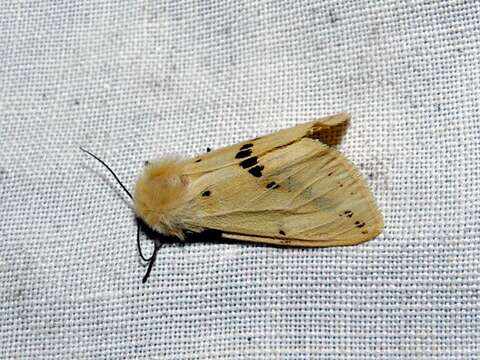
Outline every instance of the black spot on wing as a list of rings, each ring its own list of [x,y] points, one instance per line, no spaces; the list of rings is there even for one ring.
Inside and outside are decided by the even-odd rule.
[[[197,163],[202,161],[202,159],[198,159],[194,162]]]
[[[254,176],[257,177],[261,177],[262,175],[262,171],[264,168],[264,166],[260,165],[258,165],[254,167],[249,169],[248,172]]]
[[[246,143],[248,144],[244,144],[240,149],[240,151],[248,149],[254,146],[253,145],[252,143]]]
[[[281,186],[274,181],[271,182],[266,185],[267,189],[268,188],[276,189],[280,187]]]
[[[344,212],[345,215],[350,218],[353,216],[353,212],[350,210],[348,210]]]
[[[210,196],[211,193],[208,189],[206,192],[205,190],[202,194],[203,197],[207,197]]]
[[[361,228],[366,225],[365,224],[364,222],[356,221],[355,224],[357,228]]]
[[[211,151],[212,149],[208,147],[207,147],[206,151],[207,153]]]
[[[242,150],[237,153],[235,157],[237,159],[243,158],[247,157],[251,155],[252,151],[251,149],[245,149],[247,150]]]
[[[282,230],[280,230],[279,233],[281,235],[286,235],[284,231]]]
[[[244,168],[248,168],[253,166],[257,164],[257,157],[250,157],[245,160],[241,161],[239,165]]]

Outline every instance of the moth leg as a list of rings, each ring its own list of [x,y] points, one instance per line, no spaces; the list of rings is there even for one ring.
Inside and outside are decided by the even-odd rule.
[[[154,241],[154,250],[149,261],[149,263],[146,274],[144,276],[142,279],[142,283],[146,283],[147,280],[150,274],[156,259],[158,250],[161,246],[161,243],[157,241]]]

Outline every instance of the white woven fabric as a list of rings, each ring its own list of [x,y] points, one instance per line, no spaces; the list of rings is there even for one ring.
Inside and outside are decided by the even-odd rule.
[[[0,284],[0,358],[5,359],[407,359],[480,359],[480,141],[480,21],[480,3],[473,1],[345,1],[339,6],[336,1],[92,1],[84,0],[61,2],[6,0],[0,8]],[[147,285],[140,284],[145,268],[139,261],[135,246],[136,227],[128,199],[102,166],[77,149],[81,144],[107,161],[130,189],[145,160],[167,154],[192,155],[338,111],[349,111],[353,122],[340,148],[366,175],[385,217],[385,233],[364,245],[344,248],[298,249],[211,242],[164,245]]]

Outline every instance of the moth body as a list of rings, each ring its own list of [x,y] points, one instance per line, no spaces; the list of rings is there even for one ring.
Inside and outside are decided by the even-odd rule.
[[[379,234],[383,227],[383,220],[366,182],[350,162],[336,150],[320,141],[324,130],[349,121],[349,114],[341,113],[335,115],[203,154],[191,159],[170,159],[155,161],[147,164],[135,187],[134,204],[136,214],[153,229],[163,234],[184,239],[186,231],[198,232],[209,229],[219,230],[224,238],[294,246],[323,246],[350,245],[369,240]]]

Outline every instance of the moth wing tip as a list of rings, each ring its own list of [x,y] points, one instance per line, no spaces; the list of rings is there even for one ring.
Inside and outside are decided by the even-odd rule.
[[[330,118],[326,121],[332,126],[339,125],[339,124],[346,123],[351,121],[351,114],[347,112],[340,112],[338,113],[333,115],[329,117]]]
[[[312,124],[314,128],[318,127],[321,129],[323,129],[335,127],[341,125],[348,125],[351,119],[351,115],[347,112],[340,112],[335,114],[328,116],[316,119],[310,124]]]

